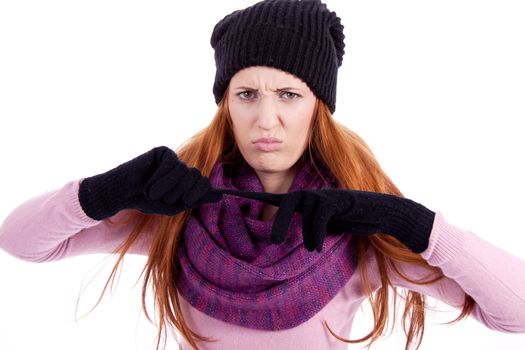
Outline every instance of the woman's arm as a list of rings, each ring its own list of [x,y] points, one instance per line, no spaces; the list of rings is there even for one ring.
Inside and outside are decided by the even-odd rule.
[[[428,295],[457,307],[461,307],[466,293],[472,297],[476,303],[471,315],[491,329],[506,332],[525,332],[525,262],[482,239],[473,233],[448,223],[440,212],[437,212],[435,218],[428,247],[421,255],[430,265],[440,267],[445,277],[441,281],[428,285],[419,285],[407,282],[395,273],[391,274],[392,284]],[[425,268],[406,264],[395,264],[406,274],[412,278],[424,278],[428,273]]]
[[[78,198],[79,185],[82,179],[69,182],[60,189],[37,196],[23,203],[10,213],[0,226],[0,248],[14,256],[27,261],[42,262],[57,260],[77,255],[93,253],[110,253],[126,239],[133,225],[113,225],[107,220],[94,220],[87,216],[81,208]],[[150,242],[151,233],[145,232],[128,252],[146,255]],[[110,218],[112,222],[117,222],[126,216],[128,210],[123,210]]]

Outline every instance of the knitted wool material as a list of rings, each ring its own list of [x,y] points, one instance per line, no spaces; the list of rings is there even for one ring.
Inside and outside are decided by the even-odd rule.
[[[250,66],[269,66],[291,73],[304,81],[319,99],[325,102],[333,114],[335,110],[337,77],[337,69],[342,63],[345,48],[343,29],[340,18],[319,0],[300,1],[294,0],[264,0],[244,9],[235,11],[226,16],[215,25],[210,41],[211,45],[215,51],[216,73],[213,88],[216,103],[219,104],[232,77],[237,71]]]
[[[244,327],[265,330],[276,330],[292,328],[308,320],[323,308],[347,282],[353,273],[356,265],[350,233],[327,236],[322,254],[307,251],[304,247],[301,229],[301,213],[295,213],[290,225],[287,240],[281,244],[271,244],[270,240],[273,218],[267,221],[261,221],[263,205],[261,201],[224,194],[221,201],[204,205],[194,210],[184,229],[178,251],[181,267],[181,273],[177,283],[181,295],[195,308],[212,317]],[[213,188],[225,188],[256,192],[263,192],[263,187],[253,169],[246,163],[226,167],[217,161],[210,176]],[[289,191],[307,188],[313,189],[335,187],[334,177],[324,168],[320,168],[322,178],[311,164],[305,163],[296,175]]]

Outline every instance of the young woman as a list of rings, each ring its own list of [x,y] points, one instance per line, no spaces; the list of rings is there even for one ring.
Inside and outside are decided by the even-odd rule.
[[[389,307],[398,287],[406,291],[404,317],[408,347],[417,347],[424,332],[425,294],[462,309],[459,318],[470,315],[490,328],[507,332],[525,332],[525,277],[511,272],[525,270],[525,263],[445,220],[442,214],[404,197],[382,169],[361,137],[333,120],[336,98],[337,72],[343,61],[344,35],[340,19],[319,1],[266,0],[228,15],[215,26],[211,39],[217,68],[213,90],[219,110],[210,124],[175,152],[167,147],[156,147],[104,173],[69,182],[56,191],[33,198],[17,207],[0,226],[0,247],[15,256],[31,261],[50,261],[93,252],[114,252],[121,255],[115,269],[127,252],[147,255],[144,290],[151,284],[159,314],[159,337],[166,329],[183,334],[182,349],[345,349],[348,342],[374,342],[383,332],[391,315]],[[347,340],[355,313],[366,298],[373,304],[374,328],[363,339]]]

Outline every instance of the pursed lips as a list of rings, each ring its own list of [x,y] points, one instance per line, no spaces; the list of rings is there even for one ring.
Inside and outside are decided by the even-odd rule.
[[[258,142],[267,143],[279,143],[283,142],[279,139],[274,137],[265,137],[257,139],[252,143],[260,143]]]
[[[262,137],[264,138],[255,139],[257,140],[251,142],[254,144],[255,149],[266,152],[277,150],[280,146],[282,142],[280,139],[272,137]]]

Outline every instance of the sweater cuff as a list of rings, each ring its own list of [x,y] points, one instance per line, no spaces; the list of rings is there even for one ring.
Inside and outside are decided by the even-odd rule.
[[[80,183],[84,178],[73,181],[71,184],[71,190],[67,196],[67,201],[72,209],[72,212],[80,225],[84,227],[90,227],[95,225],[101,222],[101,220],[92,219],[85,213],[80,204],[79,198],[78,196]]]
[[[429,240],[429,244],[426,250],[421,253],[421,255],[431,266],[439,266],[454,258],[456,256],[463,250],[464,242],[464,237],[462,233],[462,230],[446,222],[441,212],[436,212],[434,221]]]

